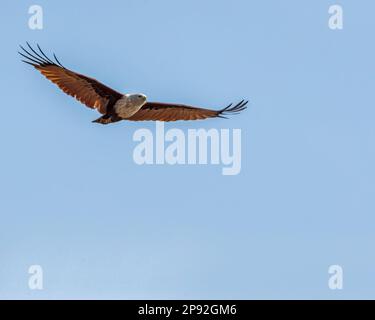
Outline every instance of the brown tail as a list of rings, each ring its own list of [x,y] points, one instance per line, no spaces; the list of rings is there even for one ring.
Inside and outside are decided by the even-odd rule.
[[[94,123],[98,123],[103,124],[103,125],[112,123],[117,122],[122,120],[122,119],[115,115],[103,115],[103,116],[97,119],[92,121]]]

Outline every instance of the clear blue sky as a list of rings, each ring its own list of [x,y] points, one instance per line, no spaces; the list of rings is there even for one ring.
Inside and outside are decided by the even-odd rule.
[[[1,91],[2,119],[0,127],[1,164],[0,171],[0,298],[112,298],[116,299],[167,298],[325,298],[375,298],[375,233],[375,146],[374,56],[375,4],[373,0],[361,1],[204,1],[7,1],[1,7]],[[134,131],[138,128],[154,129],[154,124],[121,122],[109,127],[91,123],[98,115],[61,92],[30,67],[20,62],[17,45],[26,41],[39,44],[49,53],[54,51],[67,67],[96,78],[120,91],[146,93],[151,100],[187,103],[217,108],[246,97],[252,102],[247,112],[228,120],[214,119],[203,122],[168,123],[167,128],[242,128],[242,172],[236,176],[222,176],[217,166],[137,166],[132,159]],[[328,6],[341,3],[344,9],[344,31],[333,31],[328,28]],[[344,269],[344,290],[334,292],[328,288],[328,266],[339,263]],[[44,291],[29,291],[27,269],[34,264],[42,265],[44,272]],[[28,29],[28,7],[33,4],[43,5],[44,30]]]

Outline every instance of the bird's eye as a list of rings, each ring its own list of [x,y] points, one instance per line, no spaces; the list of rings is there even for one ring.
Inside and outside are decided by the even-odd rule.
[[[138,95],[138,98],[142,98],[142,96],[140,95]]]

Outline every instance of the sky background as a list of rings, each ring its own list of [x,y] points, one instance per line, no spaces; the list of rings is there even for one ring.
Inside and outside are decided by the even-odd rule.
[[[263,1],[150,1],[6,1],[1,6],[1,73],[0,77],[2,120],[0,126],[0,299],[242,299],[319,299],[375,298],[375,171],[374,30],[375,2],[371,0],[350,1],[307,0]],[[246,98],[251,102],[245,112],[228,120],[212,119],[205,121],[168,123],[165,128],[206,128],[240,128],[242,132],[242,172],[236,176],[223,176],[218,165],[176,166],[167,165],[137,166],[131,157],[136,143],[131,138],[137,128],[155,129],[155,123],[120,122],[107,127],[91,123],[99,115],[63,93],[30,67],[20,62],[17,45],[27,42],[40,44],[47,54],[55,53],[66,67],[95,78],[122,92],[143,92],[153,101],[178,102],[215,108]],[[336,32],[328,28],[328,7],[340,3],[344,10],[344,29]],[[44,290],[29,290],[28,267],[35,264],[43,266]],[[344,290],[330,290],[328,268],[335,263],[344,268]],[[44,30],[30,30],[28,8],[34,4],[42,5],[44,12]]]

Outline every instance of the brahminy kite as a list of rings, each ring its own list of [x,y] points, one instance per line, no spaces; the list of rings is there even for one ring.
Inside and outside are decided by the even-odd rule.
[[[31,65],[43,74],[48,79],[54,83],[67,94],[73,97],[90,108],[95,109],[103,115],[92,122],[107,124],[123,120],[138,121],[144,121],[146,120],[159,121],[195,120],[219,117],[225,119],[225,115],[236,114],[244,110],[248,101],[243,100],[233,106],[231,104],[224,108],[219,110],[213,110],[180,104],[153,102],[148,102],[146,95],[140,93],[132,94],[123,94],[105,85],[94,79],[72,71],[66,68],[60,63],[55,54],[53,54],[55,61],[52,61],[42,50],[38,44],[39,53],[28,44],[29,51],[20,45],[23,52],[18,53],[26,59],[22,61]]]

